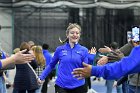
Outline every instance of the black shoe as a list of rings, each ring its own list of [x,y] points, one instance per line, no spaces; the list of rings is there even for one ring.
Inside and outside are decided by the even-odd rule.
[[[96,78],[97,77],[93,78],[93,81],[97,80],[96,79]]]
[[[101,81],[100,77],[99,79],[98,77],[98,81]]]
[[[6,86],[6,87],[8,90],[11,86],[12,85],[7,83]]]

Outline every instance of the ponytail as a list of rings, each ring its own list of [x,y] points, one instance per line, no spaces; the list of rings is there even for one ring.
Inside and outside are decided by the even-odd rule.
[[[68,38],[66,38],[66,39],[62,41],[60,37],[59,38],[60,43],[64,44],[64,43],[68,42]]]

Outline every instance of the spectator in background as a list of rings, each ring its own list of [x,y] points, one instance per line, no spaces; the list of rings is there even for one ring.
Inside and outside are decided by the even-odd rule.
[[[48,50],[49,49],[49,45],[47,44],[43,44],[42,46],[43,50],[43,54],[46,60],[46,68],[48,66],[52,59],[52,55],[51,54]],[[48,86],[48,82],[52,79],[53,73],[54,71],[55,73],[55,67],[50,74],[45,78],[45,82],[43,84],[41,91],[43,93],[47,93]]]
[[[33,46],[35,46],[35,43],[32,41],[28,41],[28,43],[31,49]]]
[[[110,45],[110,47],[107,47],[107,45],[104,49],[105,50],[106,50],[107,56],[110,56],[110,58],[108,62],[108,64],[113,64],[111,63],[119,60],[123,57],[124,57],[123,53],[117,48],[119,48],[118,43],[114,42],[113,41]],[[115,80],[106,80],[106,85],[107,89],[106,93],[112,93],[113,85]],[[122,90],[121,85],[116,87],[117,91],[117,93],[122,93]],[[105,51],[104,51],[100,51],[103,50],[103,48],[98,50],[102,53],[103,52],[105,53]]]
[[[35,59],[37,63],[37,68],[34,69],[38,77],[39,76],[40,76],[45,66],[45,63],[46,61],[42,51],[42,47],[40,46],[34,46],[30,49],[33,50],[34,56],[35,54]],[[42,84],[41,86],[40,84],[38,89],[37,89],[35,93],[41,93]]]
[[[27,90],[27,93],[35,93],[35,91],[38,87],[37,80],[36,82],[36,77],[34,73],[31,68],[30,68],[28,64],[16,64],[16,72],[14,80],[14,87],[17,93],[26,93]],[[20,50],[28,49],[26,50],[27,51],[23,53],[28,54],[29,54],[30,48],[29,44],[26,42],[22,42],[20,46]],[[34,70],[35,69],[37,68],[37,64],[35,60],[32,60],[32,62],[30,62],[30,64]]]

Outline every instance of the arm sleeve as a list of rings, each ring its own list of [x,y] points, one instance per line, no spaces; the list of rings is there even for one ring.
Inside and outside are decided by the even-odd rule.
[[[94,60],[95,56],[95,54],[88,54],[88,64],[93,65]]]
[[[55,66],[57,63],[59,59],[58,57],[59,55],[58,51],[59,53],[59,49],[57,48],[55,53],[54,54],[54,55],[51,61],[48,65],[43,71],[41,75],[39,76],[40,80],[44,80],[52,70]]]
[[[91,75],[99,77],[102,77],[106,79],[117,79],[121,77],[122,76],[133,73],[137,73],[140,72],[140,67],[139,69],[140,63],[140,56],[139,58],[140,50],[140,46],[138,46],[134,48],[133,49],[129,56],[127,57],[122,58],[122,60],[116,62],[111,64],[107,64],[103,66],[93,66],[92,68]]]
[[[88,50],[86,49],[84,53],[83,62],[87,63],[88,65]]]
[[[126,44],[119,49],[124,55],[124,56],[128,56],[130,53],[133,47],[132,42],[131,40],[130,42]]]

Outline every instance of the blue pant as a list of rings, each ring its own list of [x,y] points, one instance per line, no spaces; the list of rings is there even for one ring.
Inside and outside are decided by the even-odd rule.
[[[41,93],[42,85],[40,85],[38,89],[36,89],[35,93]]]
[[[128,93],[140,93],[140,86],[138,86],[137,90],[136,90],[136,86],[129,85]],[[136,92],[137,91],[137,92]]]
[[[7,93],[6,85],[4,80],[3,76],[0,76],[0,93]]]
[[[122,83],[122,92],[124,93],[128,93],[128,81],[126,81]]]
[[[114,80],[106,80],[106,85],[107,89],[106,93],[112,93],[113,86],[114,82]],[[121,85],[116,87],[117,91],[117,93],[122,93],[122,90]]]

